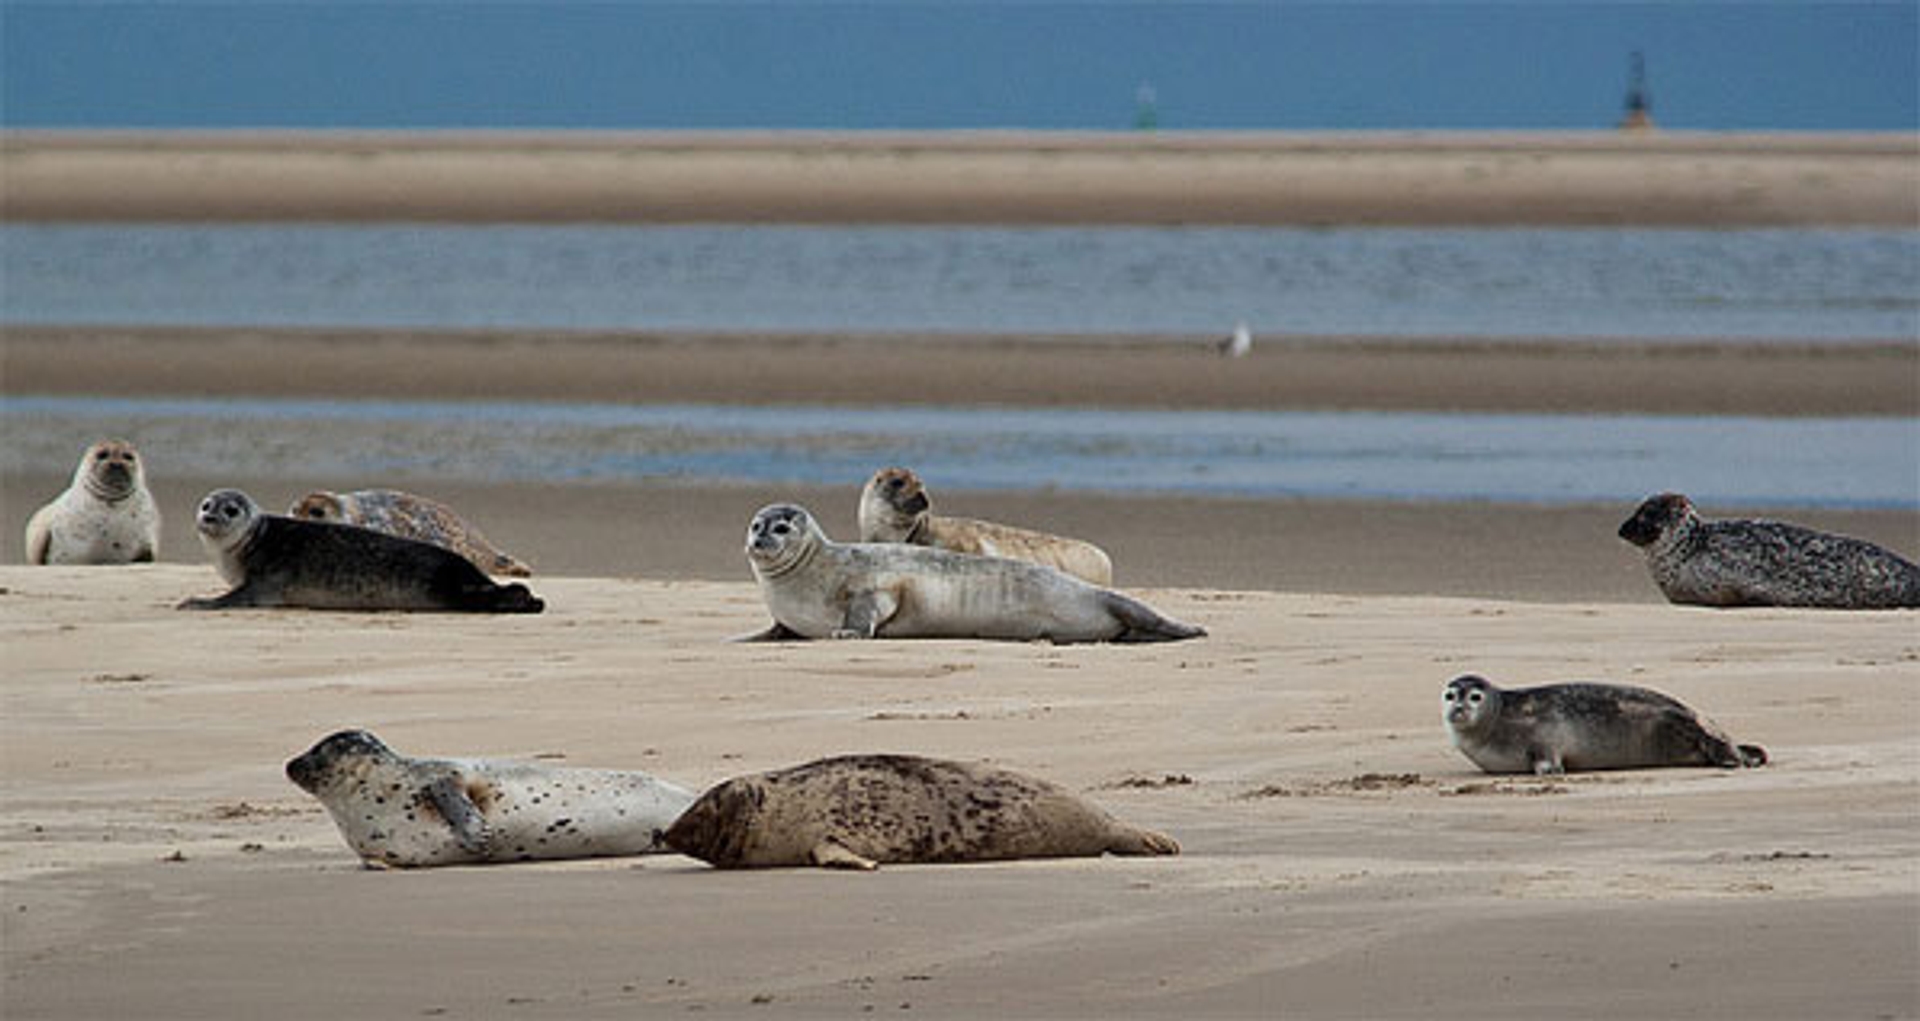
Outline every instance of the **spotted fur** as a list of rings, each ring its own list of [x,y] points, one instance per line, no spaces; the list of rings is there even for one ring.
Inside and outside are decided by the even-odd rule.
[[[1762,520],[1703,521],[1685,495],[1666,493],[1648,498],[1619,529],[1620,538],[1642,548],[1655,583],[1670,602],[1719,607],[1770,606],[1839,609],[1920,608],[1920,566],[1872,543],[1785,523]]]
[[[939,516],[932,513],[930,499],[920,479],[910,469],[895,467],[879,470],[864,486],[857,512],[862,543],[905,543],[956,552],[1026,561],[1053,567],[1096,586],[1110,586],[1114,575],[1109,554],[1089,542],[976,519]]]
[[[288,516],[308,520],[355,525],[394,536],[426,542],[456,552],[490,574],[529,578],[533,573],[526,564],[494,547],[476,527],[441,502],[401,491],[375,489],[341,493],[322,490],[309,493],[291,506]]]
[[[1073,856],[1178,854],[1179,846],[1171,837],[1123,824],[1098,808],[1053,783],[998,768],[904,755],[852,755],[819,760],[792,768],[730,779],[705,792],[665,833],[665,842],[673,849],[721,868],[816,866],[867,869],[894,863],[948,863]]]
[[[1567,683],[1520,689],[1502,689],[1474,674],[1453,679],[1443,691],[1442,718],[1457,749],[1488,773],[1540,773],[1677,766],[1714,766],[1724,768],[1764,765],[1769,757],[1757,745],[1735,745],[1716,724],[1669,696],[1645,688],[1597,683]]]
[[[510,761],[408,758],[396,754],[370,732],[351,730],[332,734],[286,765],[287,778],[323,803],[349,847],[370,865],[402,868],[663,853],[662,832],[694,799],[693,792],[640,772],[551,767]]]

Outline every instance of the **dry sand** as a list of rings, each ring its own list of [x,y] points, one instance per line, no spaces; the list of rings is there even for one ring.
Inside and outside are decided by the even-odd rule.
[[[0,199],[14,220],[412,220],[848,222],[1191,223],[1261,224],[1912,225],[1920,221],[1920,148],[1912,134],[1564,133],[956,133],[72,132],[16,131],[0,135]]]
[[[1913,612],[1850,614],[1181,590],[1141,591],[1164,610],[1212,629],[1208,640],[1140,649],[953,642],[726,644],[764,619],[749,584],[536,578],[550,613],[514,619],[255,611],[200,616],[171,609],[178,598],[219,588],[209,568],[166,565],[116,569],[0,568],[0,640],[6,648],[1,849],[7,1018],[840,1016],[1249,1017],[1913,1017],[1920,1000],[1920,633]],[[367,726],[407,753],[551,758],[572,765],[640,768],[693,785],[835,752],[889,749],[996,762],[1064,782],[1128,819],[1176,834],[1183,857],[885,869],[871,876],[792,871],[724,875],[678,856],[405,873],[362,871],[318,807],[280,777],[280,764],[327,731]],[[1680,696],[1775,757],[1759,771],[1646,771],[1548,780],[1487,778],[1449,748],[1436,718],[1441,684],[1470,669],[1512,684],[1583,676],[1649,684]]]

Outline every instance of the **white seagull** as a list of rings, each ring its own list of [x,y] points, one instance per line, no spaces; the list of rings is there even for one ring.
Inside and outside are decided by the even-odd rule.
[[[1223,357],[1243,357],[1251,351],[1252,340],[1249,328],[1244,322],[1238,322],[1231,336],[1222,339],[1217,342],[1217,349]]]

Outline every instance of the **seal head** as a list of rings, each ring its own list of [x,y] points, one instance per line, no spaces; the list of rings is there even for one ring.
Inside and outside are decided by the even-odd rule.
[[[889,467],[877,471],[863,488],[858,514],[861,536],[864,541],[915,542],[915,534],[924,528],[931,505],[922,482],[912,470],[902,467]]]
[[[1669,492],[1651,496],[1641,503],[1633,515],[1620,525],[1617,533],[1620,538],[1636,546],[1646,548],[1689,523],[1698,521],[1698,517],[1690,501],[1684,495]]]
[[[805,567],[828,541],[824,532],[805,508],[789,504],[775,504],[763,508],[754,515],[748,527],[745,552],[757,577],[764,579],[779,578]]]
[[[365,764],[372,762],[394,762],[397,757],[385,744],[369,732],[362,730],[342,730],[327,736],[305,753],[287,762],[285,772],[289,780],[308,794],[320,795],[356,773],[362,772]]]

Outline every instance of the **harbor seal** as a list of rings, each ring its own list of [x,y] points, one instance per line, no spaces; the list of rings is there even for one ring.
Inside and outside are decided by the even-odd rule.
[[[498,586],[468,560],[437,546],[356,527],[265,514],[245,493],[230,489],[211,492],[200,505],[196,524],[202,542],[222,577],[235,588],[219,597],[187,599],[181,609],[220,609],[250,607],[301,607],[317,609],[540,613],[545,604],[520,583]]]
[[[902,543],[957,552],[1027,561],[1053,567],[1102,588],[1112,584],[1112,565],[1109,556],[1096,545],[1083,541],[986,521],[933,515],[923,482],[910,469],[895,467],[880,470],[864,485],[858,509],[860,540],[867,543]]]
[[[816,866],[871,870],[881,864],[978,862],[1027,858],[1178,854],[1179,844],[1164,834],[1128,826],[1056,784],[997,768],[903,755],[850,755],[728,780],[705,792],[664,834],[668,847],[721,868]]]
[[[284,766],[288,779],[323,803],[349,847],[371,867],[418,867],[664,853],[663,832],[695,799],[693,792],[641,772],[552,767],[511,761],[410,758],[399,755],[366,730],[344,730],[330,735]]]
[[[112,565],[154,561],[158,554],[161,515],[145,483],[143,463],[132,443],[112,438],[91,445],[80,459],[67,490],[31,515],[25,530],[24,546],[27,563],[39,565]]]
[[[288,516],[304,519],[354,525],[391,535],[430,543],[460,554],[489,574],[528,578],[533,573],[525,563],[493,546],[478,529],[440,501],[400,491],[375,489],[341,493],[322,490],[311,492],[293,504]]]
[[[1204,629],[1168,619],[1141,602],[1042,565],[899,544],[838,544],[829,540],[806,509],[778,503],[759,510],[749,526],[745,551],[775,625],[750,639],[839,638],[974,638],[1051,641],[1057,643],[1105,641],[1136,642],[1170,641],[1204,636]]]
[[[1703,521],[1685,495],[1665,493],[1650,497],[1618,528],[1619,537],[1643,550],[1654,581],[1671,603],[1722,607],[1765,606],[1864,610],[1920,607],[1920,566],[1872,543],[1780,522],[1761,520]]]
[[[1572,771],[1680,766],[1757,767],[1768,762],[1767,754],[1759,745],[1733,744],[1717,726],[1677,700],[1645,688],[1597,683],[1571,683],[1505,690],[1474,674],[1452,680],[1443,691],[1443,720],[1457,749],[1486,772],[1554,774]]]

